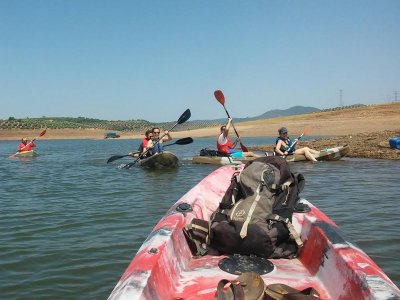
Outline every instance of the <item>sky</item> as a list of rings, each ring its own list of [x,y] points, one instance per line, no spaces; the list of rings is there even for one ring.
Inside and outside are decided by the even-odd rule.
[[[285,109],[297,105],[327,108],[342,105],[382,103],[395,100],[395,90],[400,101],[400,0],[329,1],[325,0],[304,1],[173,0],[115,1],[93,0],[0,0],[0,119],[50,116],[55,117],[84,117],[111,120],[143,119],[156,122],[175,121],[189,107],[192,113],[192,120],[222,118],[226,116],[223,106],[215,100],[213,92],[219,88],[225,94],[225,106],[232,117],[253,117],[272,109]]]

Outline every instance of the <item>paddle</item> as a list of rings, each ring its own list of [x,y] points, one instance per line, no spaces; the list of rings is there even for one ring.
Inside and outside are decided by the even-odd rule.
[[[168,132],[172,131],[178,124],[181,124],[187,121],[191,116],[191,114],[190,109],[187,109],[180,117],[178,120],[170,130],[168,130]],[[128,169],[134,165],[144,156],[151,150],[149,149],[148,149],[140,155],[134,162],[129,163],[122,167],[125,169]],[[154,143],[153,147],[161,141],[162,139],[166,134],[165,133]]]
[[[220,90],[216,90],[214,93],[214,95],[218,102],[223,106],[228,117],[229,118],[231,118],[225,106],[225,100],[223,92]],[[240,142],[240,146],[243,152],[248,152],[248,150],[246,146],[239,140]],[[239,135],[232,121],[232,126],[235,132],[237,137],[240,139]]]
[[[9,155],[9,158],[15,158],[16,156],[19,152],[24,150],[28,145],[32,143],[37,139],[42,136],[45,135],[47,128],[45,128],[40,134],[28,143],[19,151],[14,154]]]
[[[292,144],[288,149],[288,150],[285,151],[290,152],[293,148],[304,135],[308,135],[310,131],[310,129],[306,127],[303,131],[301,135],[296,139],[298,140],[293,143]],[[286,158],[287,155],[282,156],[285,158]]]
[[[193,142],[193,140],[191,137],[187,137],[178,140],[173,143],[163,146],[164,148],[175,144],[180,145],[184,145],[189,144]],[[132,155],[128,154],[126,155],[115,155],[111,157],[107,160],[107,163],[109,163],[113,161],[117,160],[124,157],[130,156]],[[137,152],[133,152],[135,153],[139,153],[138,150]]]

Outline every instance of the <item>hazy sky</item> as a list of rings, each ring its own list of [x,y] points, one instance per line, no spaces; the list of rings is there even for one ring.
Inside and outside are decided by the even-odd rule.
[[[207,119],[225,117],[224,109],[214,98],[213,91],[220,88],[225,94],[227,109],[233,117],[255,116],[271,109],[285,109],[295,105],[314,106],[322,109],[340,105],[339,91],[343,90],[343,105],[358,103],[369,104],[387,102],[394,99],[394,91],[400,91],[400,1],[349,1],[286,1],[152,0],[147,1],[57,0],[0,0],[0,118],[16,117],[67,116],[76,117],[80,116],[114,120],[145,119],[152,121],[174,121],[189,107],[192,112],[192,119]]]

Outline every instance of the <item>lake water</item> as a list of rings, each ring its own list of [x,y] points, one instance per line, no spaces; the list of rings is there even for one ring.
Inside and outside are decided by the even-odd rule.
[[[125,154],[137,148],[139,140],[43,140],[37,142],[40,156],[26,161],[8,158],[9,154],[14,153],[18,142],[0,142],[0,299],[106,299],[140,246],[152,229],[169,208],[174,203],[204,177],[218,167],[207,165],[193,165],[189,159],[205,146],[214,147],[215,139],[195,139],[193,144],[182,146],[175,145],[168,148],[180,157],[180,167],[175,170],[161,171],[148,171],[135,167],[128,170],[117,168],[121,163],[130,161],[122,159],[106,165],[106,159],[115,154]],[[306,178],[306,186],[302,195],[321,209],[386,272],[389,277],[399,286],[400,282],[400,229],[399,187],[400,161],[353,159],[344,159],[337,162],[305,163],[294,163],[291,171],[302,172]],[[242,140],[246,146],[271,143],[273,139],[250,138]]]

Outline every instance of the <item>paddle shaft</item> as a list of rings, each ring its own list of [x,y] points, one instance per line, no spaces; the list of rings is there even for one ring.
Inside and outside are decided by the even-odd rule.
[[[231,118],[225,106],[225,98],[223,92],[220,90],[216,90],[214,93],[214,95],[217,100],[223,107],[228,117],[228,118],[232,119]],[[236,135],[240,142],[241,150],[244,152],[248,152],[248,150],[246,146],[240,141],[240,137],[232,121],[231,123]]]
[[[290,152],[293,148],[298,142],[302,137],[304,135],[304,131],[297,139],[298,140],[293,143],[292,144],[288,149],[288,150],[285,151]],[[284,157],[285,159],[287,155],[284,155]]]

